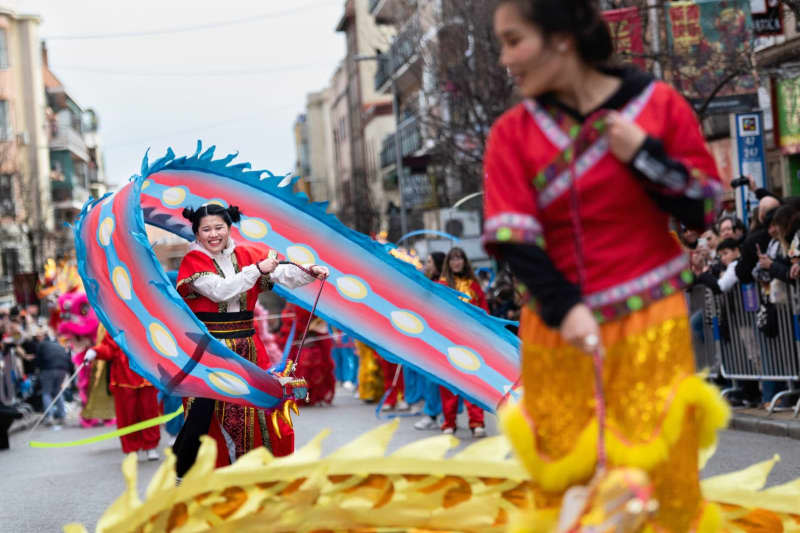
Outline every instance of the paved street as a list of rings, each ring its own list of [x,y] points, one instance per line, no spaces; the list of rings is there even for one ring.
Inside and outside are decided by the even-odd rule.
[[[27,447],[28,432],[13,435],[11,450],[0,453],[0,493],[4,498],[0,510],[0,533],[32,533],[60,531],[61,525],[74,521],[81,522],[91,529],[108,505],[122,492],[124,485],[119,466],[123,457],[117,439],[75,448],[42,450]],[[785,482],[800,476],[800,441],[749,433],[727,431],[722,433],[718,451],[704,472],[705,476],[718,474],[745,467],[757,461],[767,459],[777,452],[783,459],[776,467],[770,479],[772,484]],[[380,423],[374,416],[374,407],[362,404],[345,391],[339,389],[334,407],[306,408],[296,420],[298,445],[305,443],[323,428],[332,428],[332,433],[325,443],[325,451],[329,452]],[[69,427],[57,432],[47,428],[37,429],[34,440],[67,441],[105,432],[106,428],[86,430],[75,427]],[[395,449],[415,440],[436,433],[415,431],[412,426],[416,418],[404,418],[390,448]],[[139,464],[139,492],[143,494],[149,480],[157,468],[157,463]],[[487,416],[489,434],[496,434],[494,416]],[[473,440],[462,430],[460,437],[467,443]],[[161,448],[167,445],[164,437]]]

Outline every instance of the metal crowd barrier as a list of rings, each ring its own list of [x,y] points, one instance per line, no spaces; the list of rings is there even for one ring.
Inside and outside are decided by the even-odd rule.
[[[694,348],[696,368],[701,371],[707,372],[709,378],[716,380],[720,377],[720,365],[719,353],[717,345],[714,341],[715,339],[714,326],[712,319],[714,312],[713,308],[715,304],[711,290],[703,286],[695,286],[690,297],[694,300],[698,299],[703,302],[702,317],[702,334],[705,342],[696,342],[700,339],[695,339]]]
[[[699,288],[706,291],[703,316],[705,343],[695,347],[695,355],[698,368],[710,368],[710,377],[720,377],[733,381],[733,387],[722,392],[725,396],[736,389],[736,381],[782,381],[787,383],[787,389],[774,395],[768,407],[770,413],[776,410],[777,403],[781,398],[800,395],[798,384],[800,380],[800,288],[793,282],[789,287],[789,302],[774,304],[777,329],[774,336],[765,334],[757,325],[757,315],[761,300],[756,286],[747,287],[738,283],[728,292],[716,295],[706,288]],[[800,416],[800,398],[794,407],[794,417]]]

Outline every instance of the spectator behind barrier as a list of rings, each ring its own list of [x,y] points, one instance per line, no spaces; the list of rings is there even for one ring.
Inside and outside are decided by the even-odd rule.
[[[785,283],[789,282],[789,273],[791,265],[786,253],[788,246],[787,242],[791,240],[790,227],[795,224],[800,224],[800,199],[786,199],[786,203],[773,212],[768,228],[768,233],[772,239],[766,250],[759,253],[759,264],[756,272],[758,281],[771,283],[770,298],[773,303],[777,303],[775,299],[775,290],[780,292],[785,289],[773,283],[779,281]]]
[[[792,197],[785,200],[785,205],[786,209],[781,208],[774,216],[774,221],[778,229],[779,236],[785,251],[787,259],[791,264],[789,277],[796,280],[800,275],[800,197]]]
[[[739,242],[743,240],[746,233],[746,228],[743,222],[738,218],[731,216],[727,216],[720,219],[718,226],[718,234],[720,239],[723,240],[732,238]]]
[[[741,255],[737,241],[733,238],[723,239],[717,247],[717,253],[721,262],[725,269],[720,278],[716,279],[708,269],[698,276],[698,283],[704,284],[710,288],[716,293],[727,292],[736,285],[739,280],[736,276],[736,268]]]
[[[741,258],[738,263],[736,269],[737,278],[744,283],[752,283],[754,279],[752,274],[758,263],[759,259],[759,253],[767,250],[771,239],[768,230],[769,224],[775,211],[780,205],[780,201],[773,196],[765,196],[759,202],[757,214],[757,223],[755,223],[753,229],[746,237],[741,245]]]

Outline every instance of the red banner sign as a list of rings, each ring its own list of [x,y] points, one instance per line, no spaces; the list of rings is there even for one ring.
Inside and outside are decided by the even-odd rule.
[[[644,49],[642,23],[638,9],[634,7],[613,10],[604,11],[603,16],[610,28],[614,41],[617,54],[622,58],[642,68],[646,67],[644,56]]]

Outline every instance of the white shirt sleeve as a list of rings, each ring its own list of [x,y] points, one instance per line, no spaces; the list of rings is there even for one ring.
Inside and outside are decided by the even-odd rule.
[[[317,279],[293,265],[282,264],[277,266],[275,270],[271,274],[271,280],[280,284],[289,289],[294,289],[312,282]]]
[[[735,270],[738,261],[732,261],[723,273],[718,282],[721,292],[727,292],[733,288],[733,287],[738,281]]]
[[[226,301],[252,288],[260,276],[257,266],[254,264],[245,267],[238,273],[231,277],[223,277],[215,274],[211,274],[199,277],[192,283],[195,290],[202,295],[217,303]]]

